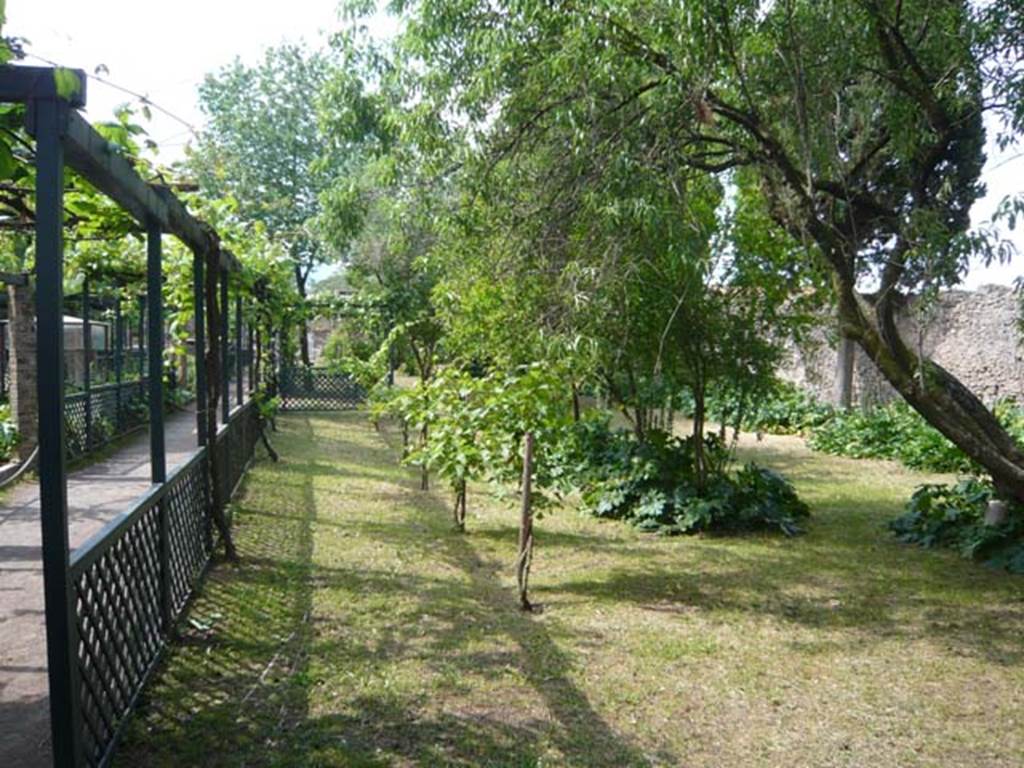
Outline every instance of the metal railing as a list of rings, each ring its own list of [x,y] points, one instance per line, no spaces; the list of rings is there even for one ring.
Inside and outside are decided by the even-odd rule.
[[[37,457],[52,761],[61,768],[107,765],[123,724],[212,550],[210,518],[227,497],[211,486],[213,477],[232,490],[249,462],[255,437],[253,405],[244,403],[242,343],[243,302],[252,292],[238,276],[242,265],[222,246],[213,228],[195,218],[167,187],[150,183],[89,124],[80,111],[86,104],[87,79],[83,71],[48,67],[0,66],[0,103],[23,104],[33,148],[34,181],[36,384],[38,424]],[[95,441],[93,416],[110,406],[92,397],[94,363],[101,381],[109,375],[107,360],[94,361],[92,326],[97,305],[104,314],[95,318],[105,324],[113,311],[115,382],[122,383],[135,367],[146,378],[152,490],[78,551],[70,552],[67,469],[69,431],[65,400],[77,397],[64,389],[69,362],[65,354],[65,178],[71,168],[133,219],[145,235],[145,295],[139,299],[137,344],[125,343],[125,317],[116,296],[111,307],[85,279],[80,297],[71,307],[81,307],[81,387],[87,394],[83,408],[72,411],[81,444],[88,449]],[[194,365],[197,400],[197,454],[168,477],[164,428],[165,327],[163,237],[171,234],[191,252],[195,330],[194,361],[211,361],[206,353],[220,347],[222,358],[219,387],[224,423],[223,438],[207,434],[212,409],[218,404],[207,385],[205,364]],[[238,407],[229,419],[230,373],[228,368],[230,296],[234,294],[235,397]],[[219,293],[219,328],[206,328],[206,315],[216,316],[205,300]],[[114,420],[125,418],[117,403],[124,390],[114,387]],[[138,350],[125,359],[125,346]]]

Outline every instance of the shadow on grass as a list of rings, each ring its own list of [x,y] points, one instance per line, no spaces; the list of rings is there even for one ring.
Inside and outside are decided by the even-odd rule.
[[[539,617],[518,612],[514,593],[498,578],[510,567],[480,554],[516,537],[513,526],[489,526],[462,536],[452,534],[447,499],[417,491],[417,473],[380,469],[397,458],[395,435],[385,448],[367,432],[321,440],[321,416],[282,419],[282,464],[258,466],[236,519],[242,565],[215,568],[177,645],[131,729],[117,764],[129,766],[372,766],[403,765],[491,766],[680,764],[675,754],[644,754],[600,715],[581,686],[582,663],[562,648],[597,646],[613,640],[576,634],[557,612],[572,604],[630,604],[642,610],[703,613],[713,621],[730,622],[739,614],[821,631],[793,639],[793,648],[804,654],[878,642],[928,640],[1005,665],[1022,664],[1021,617],[1004,595],[988,603],[1000,582],[964,563],[879,542],[878,524],[865,512],[845,518],[832,508],[805,540],[789,541],[767,536],[661,542],[542,530],[540,546],[596,566],[533,589],[554,610]],[[348,536],[381,545],[397,559],[343,567],[320,555],[313,563],[314,540],[342,548]],[[365,682],[412,666],[422,678],[411,693]],[[352,494],[353,515],[317,510],[317,492]],[[361,494],[395,515],[360,515]],[[428,574],[402,566],[414,560],[440,564]],[[628,562],[624,567],[594,558],[602,550]],[[356,476],[373,482],[358,492],[345,481]],[[335,423],[365,431],[348,415]]]
[[[291,723],[304,721],[308,710],[307,666],[312,602],[311,574],[313,493],[311,481],[289,488],[298,495],[290,504],[301,514],[273,516],[251,514],[242,501],[235,513],[235,541],[241,558],[238,566],[219,561],[211,570],[153,684],[146,692],[114,764],[126,766],[221,766],[272,765]],[[262,464],[255,471],[272,476],[276,469]]]
[[[282,465],[263,465],[249,483],[262,485],[260,508],[239,505],[236,538],[242,560],[238,567],[220,563],[211,573],[174,648],[131,725],[115,764],[127,766],[347,766],[424,765],[525,767],[542,765],[553,746],[570,765],[642,766],[649,760],[623,740],[598,714],[572,679],[572,661],[559,647],[542,621],[517,611],[514,593],[498,584],[493,574],[504,565],[481,560],[468,539],[447,532],[445,504],[429,494],[417,494],[410,504],[409,522],[429,535],[405,535],[409,556],[437,558],[463,574],[462,579],[395,573],[369,567],[354,569],[317,566],[312,562],[314,527],[319,526],[314,488],[317,476],[335,475],[330,464],[310,459],[314,435],[309,417],[291,417],[281,427]],[[458,692],[462,677],[500,678],[511,668],[535,692],[526,703],[497,701],[461,710],[432,711],[425,697],[341,689],[337,706],[313,714],[309,703],[321,681],[311,669],[311,661],[343,670],[345,663],[387,666],[414,657]],[[401,605],[387,626],[361,634],[334,615],[312,616],[314,590],[339,590]],[[470,652],[464,647],[482,633],[498,633],[511,641],[512,652],[489,655]],[[335,456],[344,467],[380,459],[364,456],[361,446],[334,443]],[[430,615],[429,633],[424,633],[421,618]]]

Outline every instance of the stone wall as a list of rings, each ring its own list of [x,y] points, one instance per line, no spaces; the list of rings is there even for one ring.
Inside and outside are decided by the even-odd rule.
[[[27,459],[36,445],[38,437],[38,419],[36,361],[35,306],[33,290],[29,285],[12,285],[8,287],[9,303],[9,326],[11,347],[9,392],[12,414],[21,437],[18,447],[18,453],[21,460]]]
[[[901,314],[900,327],[906,341],[949,370],[988,404],[1004,398],[1014,398],[1024,403],[1024,349],[1018,327],[1020,297],[1009,286],[984,286],[976,291],[949,291],[942,294],[935,306],[921,312],[912,304]],[[780,373],[783,378],[809,390],[824,402],[835,402],[837,361],[835,329],[823,327],[809,344],[791,350],[790,359]],[[857,346],[854,366],[853,401],[862,405],[889,401],[897,396],[868,357]]]

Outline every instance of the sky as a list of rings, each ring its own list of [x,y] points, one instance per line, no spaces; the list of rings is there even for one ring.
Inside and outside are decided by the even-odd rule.
[[[265,0],[175,0],[171,3],[142,0],[7,0],[6,34],[28,38],[28,52],[92,75],[101,64],[106,70],[100,77],[143,95],[196,128],[204,122],[197,103],[197,89],[205,75],[230,63],[237,56],[254,63],[265,49],[287,40],[304,39],[311,44],[325,41],[327,34],[337,27],[336,0],[293,0],[284,3]],[[179,157],[191,134],[187,126],[154,110],[153,120],[144,127],[162,148],[160,159],[168,162]],[[88,86],[86,115],[93,121],[109,119],[115,107],[133,98],[90,77]],[[24,63],[39,64],[44,62],[30,58]]]
[[[177,0],[168,3],[144,0],[7,0],[6,34],[27,38],[30,53],[91,74],[102,64],[101,78],[146,96],[153,102],[174,115],[178,120],[153,109],[153,119],[145,128],[161,148],[159,159],[167,163],[179,158],[194,129],[202,128],[203,118],[197,103],[197,89],[204,76],[231,62],[237,56],[254,63],[268,46],[301,39],[312,45],[324,42],[331,31],[338,28],[336,0],[292,0],[283,3],[266,0]],[[971,215],[976,224],[987,221],[1004,196],[1024,192],[1024,147],[1001,152],[993,145],[988,148],[989,159],[983,177],[989,193],[977,203]],[[987,283],[1008,284],[1024,272],[1024,228],[1003,234],[1015,242],[1020,253],[1010,265],[972,269],[964,286],[972,289]],[[92,121],[108,120],[116,106],[133,100],[130,95],[89,78],[87,115]],[[371,32],[388,35],[390,24],[382,19],[371,24]],[[25,63],[40,64],[38,58]]]

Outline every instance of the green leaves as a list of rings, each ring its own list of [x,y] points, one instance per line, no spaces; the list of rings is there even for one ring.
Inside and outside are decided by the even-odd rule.
[[[595,516],[626,520],[641,530],[666,534],[690,534],[705,531],[735,532],[750,530],[776,529],[789,536],[800,534],[802,521],[809,517],[809,510],[785,479],[772,471],[748,464],[733,475],[725,471],[726,461],[714,458],[711,463],[719,468],[703,491],[696,486],[693,438],[679,439],[658,431],[651,432],[643,442],[627,432],[611,432],[606,423],[594,422],[578,428],[575,435],[577,457],[574,479],[581,487],[585,508]],[[713,436],[705,437],[705,451],[710,455],[723,455],[728,452]]]
[[[4,140],[0,140],[0,179],[6,180],[13,179],[19,167],[19,164],[14,155],[9,144]]]
[[[522,471],[520,449],[523,434],[531,431],[536,437],[534,482],[539,492],[565,490],[558,452],[568,433],[571,417],[565,388],[547,366],[534,365],[507,372],[494,372],[484,377],[476,377],[452,367],[442,370],[430,381],[394,395],[388,402],[386,411],[402,419],[415,432],[427,431],[428,440],[412,449],[406,459],[407,463],[426,467],[437,473],[456,491],[465,481],[487,481],[497,488],[517,481]]]
[[[989,501],[996,496],[991,484],[975,478],[968,478],[951,485],[922,485],[914,493],[907,505],[904,514],[890,523],[889,528],[902,541],[930,548],[939,547],[956,549],[965,557],[980,561],[991,567],[1024,574],[1024,512],[1019,505],[1011,505],[1007,520],[997,525],[986,525],[985,516]]]
[[[11,418],[11,409],[7,403],[0,405],[0,460],[5,462],[11,457],[19,439],[19,435],[16,427]]]
[[[204,191],[210,198],[233,197],[239,206],[239,214],[248,221],[260,223],[270,238],[280,243],[297,267],[293,278],[300,290],[314,265],[336,261],[340,250],[325,247],[316,233],[316,221],[322,210],[321,199],[339,165],[330,154],[330,140],[319,124],[316,101],[330,75],[332,64],[329,55],[297,45],[285,44],[267,51],[262,61],[251,67],[238,60],[207,78],[200,88],[201,107],[208,118],[207,125],[188,161]]]
[[[82,84],[77,74],[73,71],[65,68],[58,67],[54,69],[54,76],[55,84],[58,96],[65,99],[69,99],[76,95],[80,94],[82,90]]]

